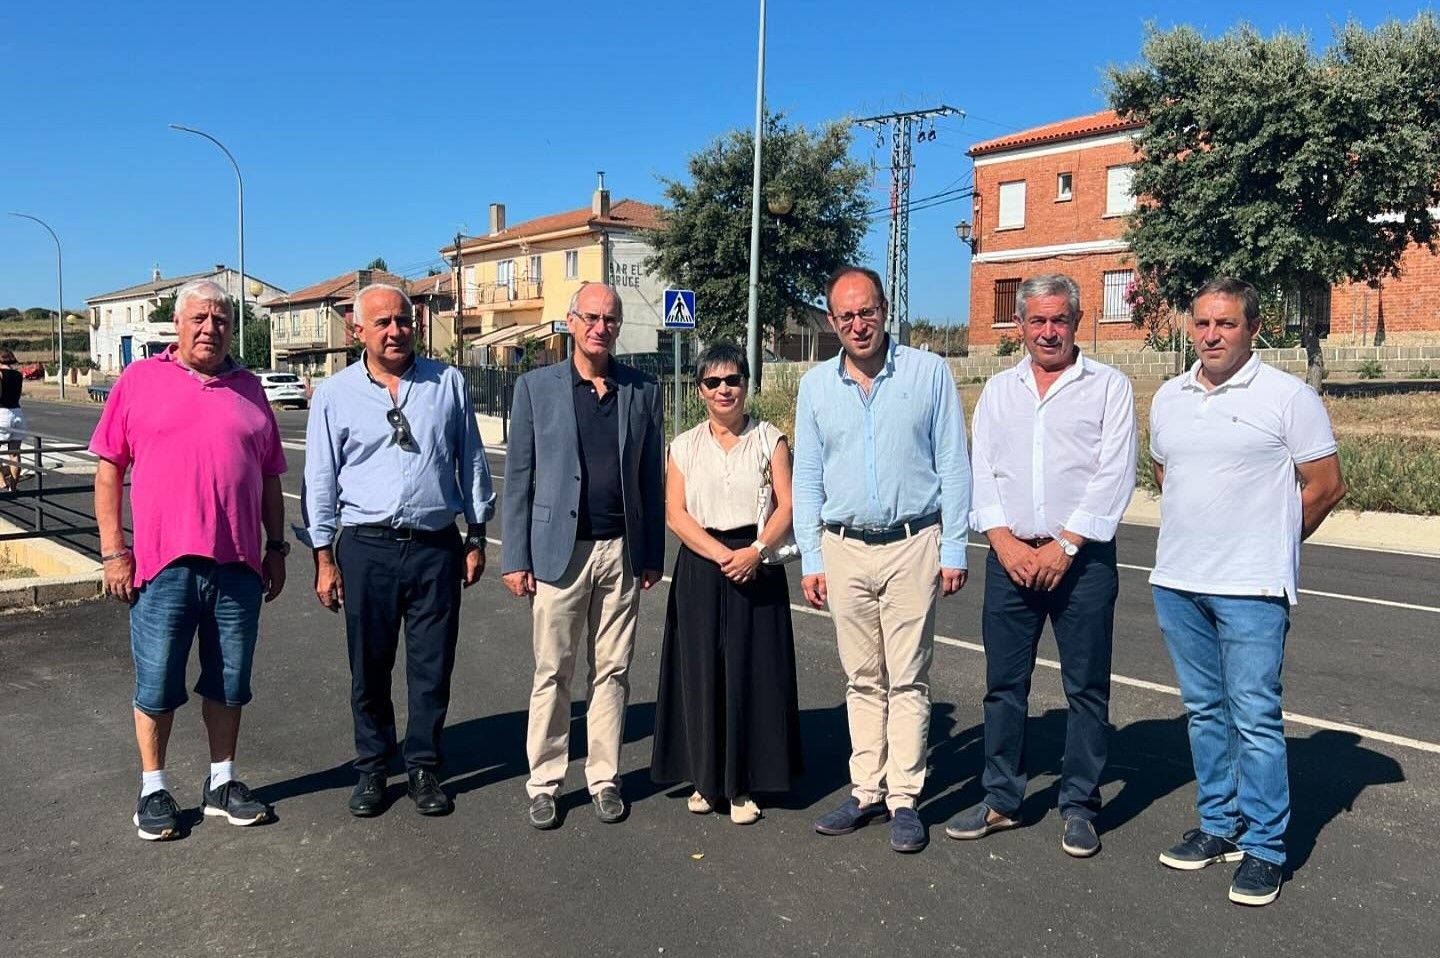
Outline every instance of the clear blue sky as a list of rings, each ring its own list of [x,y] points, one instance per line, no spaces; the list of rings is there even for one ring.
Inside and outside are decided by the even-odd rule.
[[[683,177],[687,156],[726,131],[752,123],[758,3],[753,0],[509,3],[259,0],[237,5],[71,0],[8,4],[0,34],[0,211],[21,210],[47,219],[64,243],[66,306],[77,310],[88,296],[146,280],[156,262],[168,276],[236,262],[234,173],[211,143],[166,128],[173,121],[210,131],[234,152],[246,179],[247,271],[290,290],[385,257],[393,270],[421,276],[456,228],[485,231],[487,203],[505,202],[511,222],[588,204],[597,169],[605,169],[612,196],[659,200],[659,176]],[[1316,45],[1327,44],[1334,26],[1352,17],[1370,26],[1389,18],[1411,19],[1424,5],[1365,2],[1053,3],[890,2],[772,0],[769,9],[767,103],[802,123],[948,103],[971,115],[941,123],[937,140],[915,146],[914,198],[969,182],[968,145],[1010,131],[1104,108],[1104,68],[1136,60],[1146,17],[1165,27],[1186,21],[1213,35],[1246,18],[1261,29],[1307,29]],[[968,259],[952,228],[971,208],[963,201],[911,214],[911,317],[962,320],[966,314]],[[0,214],[0,307],[55,304],[54,246],[39,225]],[[874,205],[886,203],[889,157],[862,131],[854,155],[878,163]],[[883,266],[886,222],[879,217],[865,246],[871,263]]]

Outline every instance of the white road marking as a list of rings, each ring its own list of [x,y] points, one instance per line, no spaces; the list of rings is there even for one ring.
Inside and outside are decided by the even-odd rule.
[[[1282,713],[1284,720],[1296,725],[1326,730],[1346,732],[1362,738],[1429,753],[1440,754],[1440,744],[1298,713],[1286,711]],[[1179,689],[1169,685],[1112,673],[1112,683],[1178,698],[1181,694]],[[979,643],[938,635],[934,638],[937,643],[973,652],[983,653],[983,646]],[[792,612],[823,618],[831,618],[831,613],[807,605],[790,604]],[[1058,661],[1037,657],[1036,664],[1057,671],[1061,666]],[[502,540],[490,536],[487,542],[499,546]],[[670,576],[662,576],[661,582],[667,584],[671,582]]]

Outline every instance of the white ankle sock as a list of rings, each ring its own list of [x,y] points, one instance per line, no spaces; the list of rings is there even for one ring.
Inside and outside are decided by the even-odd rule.
[[[142,779],[141,798],[147,796],[155,792],[168,789],[164,768],[151,771],[142,771]]]
[[[209,787],[213,789],[218,788],[234,778],[234,764],[233,760],[218,762],[212,762],[210,766],[209,781]]]

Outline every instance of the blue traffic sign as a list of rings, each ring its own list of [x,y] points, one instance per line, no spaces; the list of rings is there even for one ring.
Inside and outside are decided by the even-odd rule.
[[[692,329],[696,326],[695,293],[691,290],[665,289],[663,304],[664,308],[663,324],[666,329]]]

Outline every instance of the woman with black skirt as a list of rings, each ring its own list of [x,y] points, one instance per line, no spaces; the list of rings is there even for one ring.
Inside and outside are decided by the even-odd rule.
[[[708,410],[708,419],[675,439],[671,445],[666,486],[667,525],[683,543],[673,569],[662,654],[651,775],[657,783],[688,781],[694,784],[689,810],[703,815],[728,802],[731,820],[748,825],[762,817],[754,792],[786,792],[801,768],[794,648],[787,581],[783,566],[763,562],[788,536],[791,523],[791,475],[788,443],[778,429],[744,414],[750,368],[742,350],[721,343],[706,350],[696,362],[699,393]],[[762,487],[773,486],[772,511],[761,530],[756,527]]]

